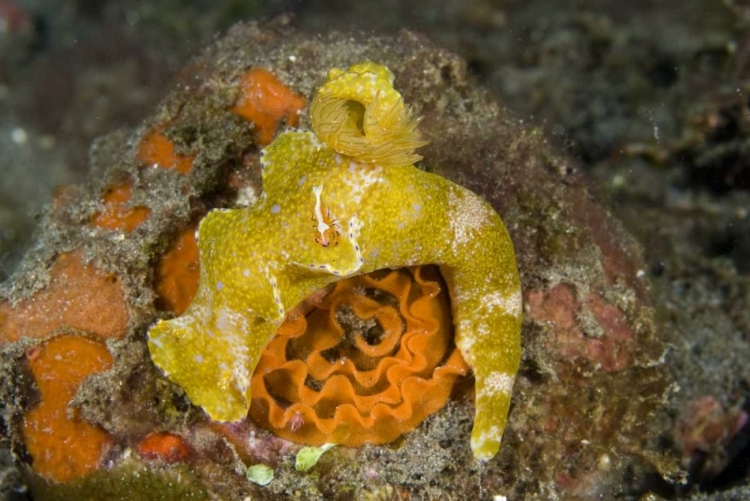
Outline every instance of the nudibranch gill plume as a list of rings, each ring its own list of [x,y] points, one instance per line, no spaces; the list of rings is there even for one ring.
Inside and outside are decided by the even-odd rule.
[[[482,198],[446,179],[417,169],[413,164],[422,158],[414,150],[425,143],[400,94],[393,87],[393,75],[386,67],[367,61],[344,70],[332,69],[310,106],[313,132],[286,130],[262,152],[263,193],[252,207],[230,210],[220,209],[210,212],[199,224],[200,284],[193,302],[181,317],[157,322],[149,331],[148,345],[154,363],[215,421],[240,421],[248,415],[251,376],[264,347],[289,312],[311,294],[340,279],[378,270],[437,264],[449,290],[456,345],[476,375],[476,411],[470,444],[476,458],[487,461],[497,453],[506,423],[513,383],[520,362],[521,290],[512,242],[499,215]]]

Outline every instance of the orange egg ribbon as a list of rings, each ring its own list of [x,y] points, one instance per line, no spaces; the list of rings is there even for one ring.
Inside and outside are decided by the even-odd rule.
[[[425,266],[394,270],[384,270],[339,281],[326,296],[314,295],[288,316],[264,350],[252,378],[250,418],[277,435],[294,442],[315,445],[334,443],[350,446],[389,443],[413,429],[427,417],[445,405],[458,378],[468,373],[470,369],[453,343],[452,322],[447,294],[436,266]]]

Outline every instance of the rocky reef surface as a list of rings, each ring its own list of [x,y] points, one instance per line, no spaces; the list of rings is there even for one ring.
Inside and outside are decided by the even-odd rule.
[[[668,2],[640,8],[571,9],[559,16],[539,5],[503,9],[475,1],[459,7],[447,2],[419,27],[462,53],[463,60],[409,32],[393,38],[341,33],[313,36],[292,29],[284,18],[268,25],[240,24],[187,65],[167,91],[127,96],[148,113],[110,116],[112,125],[141,124],[97,139],[84,166],[86,137],[64,144],[9,128],[3,138],[22,164],[58,160],[61,147],[75,152],[88,181],[58,189],[20,268],[4,287],[0,318],[3,347],[3,431],[21,469],[4,468],[3,495],[22,497],[21,476],[39,499],[65,499],[94,491],[107,499],[156,496],[272,499],[293,496],[345,499],[442,498],[466,491],[481,499],[587,498],[593,495],[631,499],[686,498],[745,499],[748,467],[740,459],[747,454],[748,258],[748,172],[742,154],[746,131],[746,7],[730,1],[721,10],[695,1],[687,11],[712,13],[702,19],[675,19]],[[243,81],[250,69],[264,67],[287,88],[309,100],[328,69],[364,59],[378,60],[396,73],[396,85],[423,120],[420,128],[431,141],[419,166],[480,193],[501,214],[515,243],[524,291],[524,356],[501,454],[486,465],[473,462],[466,442],[472,421],[472,380],[464,380],[448,405],[394,445],[330,449],[307,474],[293,468],[298,447],[245,423],[229,429],[215,426],[154,368],[144,344],[147,329],[155,320],[179,314],[191,300],[198,271],[192,228],[212,208],[251,205],[261,191],[258,154],[266,139],[288,125],[309,128],[306,109],[249,119],[231,111],[243,99]],[[326,9],[324,1],[299,19],[299,25],[320,29],[320,20],[345,25],[368,15],[389,27],[403,25],[398,8],[376,17],[365,3],[350,12]],[[253,464],[271,465],[276,477],[264,488],[248,482],[244,473]],[[41,458],[40,451],[51,449],[42,429],[54,429],[55,452]],[[6,217],[3,229],[25,227],[16,217]],[[80,78],[82,101],[95,78]],[[77,177],[41,178],[50,187]],[[125,64],[122,82],[139,73]],[[83,106],[73,116],[94,118]],[[110,127],[90,125],[94,135]],[[479,88],[480,81],[502,101]]]

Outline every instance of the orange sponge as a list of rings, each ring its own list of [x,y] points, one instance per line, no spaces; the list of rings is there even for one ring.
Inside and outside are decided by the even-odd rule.
[[[436,267],[417,267],[392,271],[386,270],[337,282],[332,291],[321,300],[311,300],[287,318],[264,350],[251,381],[253,398],[250,415],[258,424],[291,441],[308,444],[336,443],[351,446],[388,443],[414,428],[429,415],[444,406],[458,377],[468,372],[468,367],[453,343],[449,304]]]
[[[58,482],[64,482],[81,477],[96,467],[109,440],[105,431],[80,419],[75,409],[69,409],[68,404],[86,378],[95,373],[107,370],[113,365],[113,359],[105,344],[79,335],[65,335],[46,342],[39,351],[30,352],[28,360],[40,393],[41,402],[25,414],[23,433],[28,451],[33,459],[33,469],[45,477]]]
[[[126,301],[119,277],[115,274],[106,273],[91,264],[84,264],[82,249],[59,255],[49,271],[50,281],[46,288],[13,306],[7,302],[0,303],[0,345],[6,342],[13,342],[23,337],[42,338],[66,326],[93,333],[106,338],[121,338],[126,334],[129,318]]]
[[[183,155],[175,153],[175,144],[162,132],[165,126],[160,126],[149,132],[140,142],[137,154],[137,159],[145,165],[156,165],[162,168],[169,169],[173,169],[182,174],[190,173],[195,155]]]
[[[187,460],[191,453],[191,448],[183,438],[177,435],[166,432],[157,432],[149,435],[139,442],[136,447],[137,452],[144,458],[152,460],[160,460],[169,463],[179,462]]]
[[[191,226],[181,232],[167,251],[159,260],[155,269],[155,291],[159,295],[160,305],[179,315],[185,311],[191,302],[197,290],[200,268],[198,250],[195,234],[196,228]]]
[[[127,207],[132,195],[132,185],[129,181],[109,187],[101,199],[104,206],[104,211],[96,213],[92,219],[91,224],[98,227],[113,230],[121,230],[129,232],[142,223],[147,220],[150,214],[150,210],[145,207]]]
[[[271,72],[262,68],[252,68],[243,74],[241,78],[241,96],[232,111],[255,124],[258,141],[263,146],[270,144],[280,123],[285,119],[287,124],[293,127],[298,124],[298,113],[305,105],[305,99],[294,92],[277,79]]]

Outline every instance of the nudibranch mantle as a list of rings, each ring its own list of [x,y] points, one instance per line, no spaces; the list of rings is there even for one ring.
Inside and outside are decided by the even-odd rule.
[[[263,348],[289,311],[310,294],[339,279],[376,270],[426,264],[438,264],[450,291],[456,344],[476,376],[476,412],[470,444],[476,458],[487,461],[497,453],[507,418],[511,391],[520,360],[521,290],[512,242],[498,214],[482,198],[444,178],[419,170],[411,164],[421,158],[413,149],[424,144],[399,93],[392,87],[393,77],[388,68],[372,63],[361,63],[345,71],[333,69],[310,106],[314,132],[287,130],[262,152],[263,193],[257,203],[249,208],[211,211],[199,224],[200,285],[192,304],[181,317],[156,323],[149,331],[148,346],[154,362],[216,421],[239,421],[246,417],[251,399],[250,380]]]

